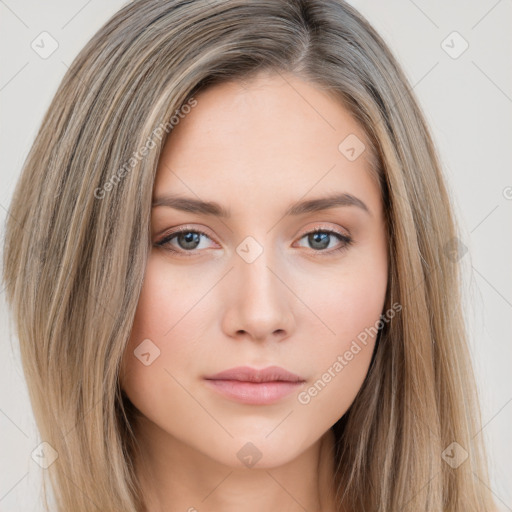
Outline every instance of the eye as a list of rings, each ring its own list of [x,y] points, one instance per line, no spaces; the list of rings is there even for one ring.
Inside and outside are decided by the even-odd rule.
[[[349,245],[353,243],[352,238],[333,230],[321,228],[316,228],[316,229],[305,234],[301,238],[301,240],[305,238],[312,249],[316,252],[327,253],[329,254],[334,252],[343,251],[347,249]],[[339,245],[333,249],[331,242],[335,241],[336,238],[338,241]],[[331,250],[325,250],[331,246]]]
[[[194,250],[203,248],[205,247],[200,247],[202,239],[203,238],[211,239],[208,235],[202,231],[185,227],[184,228],[180,228],[167,235],[155,244],[158,246],[175,253],[179,253],[188,256],[192,256]]]

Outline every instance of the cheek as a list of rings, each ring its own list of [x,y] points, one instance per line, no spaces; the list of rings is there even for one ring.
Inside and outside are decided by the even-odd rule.
[[[359,337],[364,339],[363,333],[378,322],[384,305],[387,281],[385,273],[379,274],[368,272],[362,272],[341,278],[338,286],[332,286],[329,292],[324,296],[322,307],[330,321],[330,327],[335,333],[334,337],[340,342],[339,348],[345,348],[355,338]]]
[[[331,411],[331,418],[334,422],[348,409],[360,388],[366,376],[374,348],[385,300],[387,284],[387,266],[386,259],[366,259],[362,258],[337,273],[332,272],[328,284],[324,281],[309,284],[309,295],[313,309],[319,312],[319,318],[327,328],[321,328],[321,333],[315,339],[313,350],[309,349],[308,356],[311,367],[315,369],[312,386],[305,388],[297,400],[312,412]]]
[[[140,394],[149,407],[156,387],[161,387],[171,378],[164,369],[180,366],[182,356],[190,358],[194,343],[189,340],[195,335],[190,330],[187,313],[190,309],[201,310],[196,306],[199,299],[198,291],[186,286],[187,277],[177,272],[170,273],[161,258],[151,256],[148,262],[143,285],[136,312],[130,337],[123,355],[121,384],[134,403]],[[174,343],[170,351],[170,340],[183,340],[183,343]]]
[[[322,348],[333,347],[341,349],[366,329],[378,322],[384,306],[388,277],[388,269],[385,248],[382,244],[373,244],[359,251],[355,251],[339,263],[316,273],[308,269],[301,269],[300,274],[305,277],[295,276],[303,282],[301,292],[323,323],[321,339],[326,341]]]

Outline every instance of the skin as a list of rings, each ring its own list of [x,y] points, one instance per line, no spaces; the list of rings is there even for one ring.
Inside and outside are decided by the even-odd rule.
[[[262,74],[247,84],[232,82],[213,86],[197,95],[198,105],[173,129],[161,156],[154,188],[154,199],[170,193],[218,203],[232,212],[231,219],[181,211],[164,205],[152,208],[152,247],[132,332],[123,361],[121,386],[142,415],[135,428],[144,455],[136,464],[149,511],[334,511],[332,425],[347,411],[365,379],[376,339],[368,336],[367,344],[306,404],[298,401],[298,392],[308,390],[346,352],[359,334],[376,323],[383,312],[388,273],[387,240],[380,191],[369,172],[368,149],[352,162],[337,147],[351,133],[369,146],[363,130],[338,100],[303,80],[286,74]],[[301,376],[306,382],[292,394],[268,406],[238,403],[207,387],[203,377],[239,365],[260,368],[275,364]],[[349,193],[363,201],[371,213],[355,206],[344,206],[293,216],[283,216],[286,209],[297,201],[322,197],[335,192]],[[164,247],[156,244],[179,227],[207,232],[194,247],[182,236],[177,236]],[[254,249],[241,243],[250,235],[264,251],[250,264],[238,254],[237,246]],[[318,241],[306,235],[316,228],[334,230],[354,240],[344,251],[333,251],[344,244],[334,235],[324,234]],[[262,456],[252,468],[237,457],[238,451],[250,441]],[[152,347],[147,366],[133,353],[146,338],[161,351],[157,358]]]

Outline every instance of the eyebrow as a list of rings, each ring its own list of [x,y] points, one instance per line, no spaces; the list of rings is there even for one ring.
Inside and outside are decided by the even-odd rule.
[[[307,200],[297,202],[289,207],[284,214],[286,216],[297,216],[303,214],[316,212],[339,207],[354,206],[361,209],[371,216],[372,215],[368,207],[363,201],[349,193],[338,193],[329,196]],[[156,198],[153,202],[151,207],[159,207],[164,206],[187,212],[202,214],[225,218],[231,218],[231,212],[218,203],[213,201],[206,201],[175,195],[166,195]]]

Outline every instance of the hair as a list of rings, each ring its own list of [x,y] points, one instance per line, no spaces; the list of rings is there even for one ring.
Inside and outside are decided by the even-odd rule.
[[[44,471],[44,499],[48,508],[46,475],[50,477],[59,512],[94,510],[140,512],[145,507],[134,465],[137,443],[132,422],[136,411],[118,384],[122,358],[130,334],[151,246],[150,230],[152,193],[159,157],[169,131],[200,91],[215,84],[230,81],[248,81],[263,72],[295,75],[326,92],[346,107],[368,135],[371,171],[378,181],[384,204],[390,266],[384,310],[399,302],[402,312],[380,329],[367,376],[349,410],[332,427],[335,434],[335,479],[337,504],[355,511],[495,511],[488,480],[487,459],[479,432],[481,417],[461,304],[461,273],[455,252],[458,229],[433,141],[411,86],[387,45],[358,11],[342,0],[139,0],[123,6],[87,43],[66,73],[48,109],[26,159],[13,196],[6,225],[3,278],[20,345],[20,352],[32,407],[41,437],[57,451],[59,459]],[[456,441],[469,455],[457,468],[445,462],[442,453]]]

